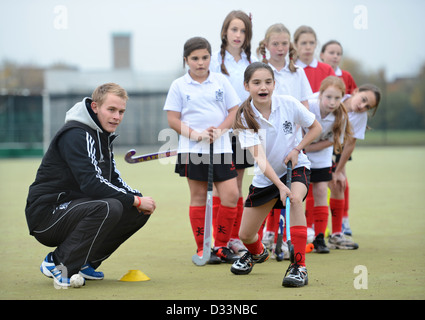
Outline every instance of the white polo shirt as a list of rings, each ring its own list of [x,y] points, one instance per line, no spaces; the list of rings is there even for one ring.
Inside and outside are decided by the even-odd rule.
[[[367,127],[368,113],[366,112],[348,112],[349,122],[350,120],[351,128],[353,133],[353,137],[357,139],[364,140],[365,136],[366,128]],[[342,101],[344,101],[351,97],[351,96],[352,95],[348,94],[343,97]]]
[[[303,68],[296,66],[296,72],[291,72],[289,68],[289,63],[286,63],[285,67],[278,71],[274,66],[269,63],[269,66],[273,69],[276,83],[274,94],[279,95],[290,95],[294,97],[300,101],[304,101],[309,99],[313,93],[309,82]]]
[[[313,141],[313,143],[326,140],[333,142],[334,140],[333,133],[332,129],[335,121],[335,116],[333,113],[329,113],[325,118],[322,118],[320,112],[320,104],[318,99],[309,100],[309,108],[311,112],[315,115],[316,119],[322,126],[322,131],[318,138]],[[313,152],[308,152],[306,153],[311,163],[311,168],[317,169],[324,168],[328,168],[332,166],[333,145],[321,150]],[[344,138],[343,134],[341,134],[340,141],[342,144]],[[306,128],[303,130],[308,131]],[[344,132],[345,128],[341,131]]]
[[[210,72],[208,78],[202,83],[193,80],[189,73],[173,81],[168,93],[163,110],[181,112],[181,121],[194,130],[201,132],[211,126],[218,127],[225,119],[228,115],[228,110],[240,104],[240,100],[232,86],[225,76],[218,73]],[[205,141],[198,142],[189,140],[189,138],[180,135],[178,153],[209,153],[209,143]],[[232,149],[228,132],[227,132],[214,142],[214,153],[232,153]]]
[[[290,96],[284,96],[272,95],[272,109],[268,120],[264,118],[251,102],[251,105],[256,119],[260,126],[260,130],[257,134],[252,130],[241,130],[239,133],[239,138],[242,148],[246,148],[257,145],[261,143],[265,151],[268,161],[278,176],[281,177],[286,174],[287,169],[284,160],[291,150],[299,144],[296,133],[301,127],[311,127],[316,117],[310,112],[296,99]],[[252,182],[252,186],[264,188],[273,184],[261,171],[256,162],[254,170],[255,175]],[[298,157],[298,163],[295,168],[300,167],[305,167],[310,168],[310,162],[305,154],[301,152]]]
[[[245,69],[249,66],[250,63],[247,58],[245,52],[241,52],[241,58],[237,63],[233,56],[226,50],[224,59],[224,63],[228,72],[230,76],[225,75],[228,79],[237,93],[242,103],[244,101],[249,97],[249,93],[245,90],[243,82]],[[210,70],[214,72],[221,73],[221,68],[222,58],[219,50],[212,54],[210,66]],[[259,60],[253,55],[251,55],[251,63]]]

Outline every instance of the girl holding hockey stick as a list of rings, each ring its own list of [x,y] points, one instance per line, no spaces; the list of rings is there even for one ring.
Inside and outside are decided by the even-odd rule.
[[[234,10],[229,13],[224,20],[221,30],[221,48],[212,55],[210,70],[216,72],[226,75],[242,102],[248,98],[248,94],[245,89],[243,83],[243,75],[246,68],[251,62],[257,61],[257,58],[251,54],[252,25],[251,16],[240,10]],[[233,159],[238,175],[237,178],[239,194],[238,205],[238,209],[233,228],[230,236],[229,247],[236,253],[241,254],[247,250],[243,245],[238,236],[243,209],[243,197],[242,186],[245,169],[253,166],[253,159],[246,150],[242,150],[236,136],[230,134],[232,139]],[[216,222],[217,211],[220,205],[220,197],[215,187],[213,200],[214,216],[214,237],[220,228]]]
[[[295,255],[295,263],[290,265],[281,285],[291,287],[298,287],[308,284],[308,278],[305,260],[305,253],[307,237],[306,224],[303,206],[303,199],[307,193],[310,173],[309,169],[310,163],[306,156],[301,151],[321,133],[321,127],[312,113],[307,110],[299,101],[292,97],[273,95],[275,86],[274,73],[270,66],[261,62],[257,62],[250,65],[246,70],[244,76],[244,85],[250,96],[241,106],[237,113],[234,128],[238,136],[242,147],[248,149],[255,159],[255,173],[245,205],[239,236],[249,251],[231,266],[231,272],[235,274],[247,274],[251,272],[254,264],[266,261],[269,255],[258,235],[259,230],[264,220],[272,208],[282,208],[287,196],[291,198],[291,232]],[[285,185],[286,177],[286,164],[292,160],[293,167],[291,192]],[[297,132],[299,126],[308,127],[309,131],[300,142],[297,138]]]
[[[205,38],[195,37],[186,41],[183,54],[184,65],[188,65],[189,69],[187,73],[173,82],[167,96],[164,108],[167,112],[167,116],[170,127],[180,134],[177,160],[175,172],[187,179],[190,191],[190,199],[189,216],[197,247],[197,253],[202,257],[203,241],[203,233],[205,217],[210,143],[214,143],[214,183],[221,196],[221,202],[216,221],[222,226],[215,239],[213,260],[209,263],[233,262],[237,257],[227,246],[237,210],[238,192],[236,178],[237,174],[232,161],[232,151],[228,130],[232,125],[240,100],[230,83],[224,75],[209,71],[211,55],[211,46]]]
[[[295,65],[296,50],[291,41],[290,31],[281,23],[272,24],[267,30],[264,39],[260,41],[259,46],[257,49],[257,54],[262,57],[262,62],[269,64],[273,70],[276,83],[274,95],[289,95],[295,98],[308,108],[308,98],[313,94],[308,80],[305,74],[304,69]],[[280,213],[281,209],[275,209],[270,212],[267,218],[266,228],[262,240],[266,247],[273,252],[272,259],[275,255],[275,246],[277,239],[277,231],[279,223]],[[285,258],[289,258],[289,252],[284,241],[281,249],[283,253],[282,257],[276,256],[277,259]],[[267,52],[270,54],[267,59]],[[301,139],[301,132],[299,132],[300,137]]]

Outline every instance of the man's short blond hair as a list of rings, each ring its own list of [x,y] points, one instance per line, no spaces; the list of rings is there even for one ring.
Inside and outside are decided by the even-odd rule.
[[[126,101],[129,99],[126,90],[117,84],[113,83],[107,83],[99,86],[94,90],[92,94],[92,98],[93,102],[96,102],[99,106],[102,105],[105,100],[108,93],[110,93],[119,97]]]

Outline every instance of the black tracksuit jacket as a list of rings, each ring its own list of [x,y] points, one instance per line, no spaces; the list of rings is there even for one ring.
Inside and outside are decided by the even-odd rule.
[[[35,180],[29,188],[25,212],[30,234],[59,205],[74,199],[87,198],[97,199],[114,198],[120,201],[125,209],[130,209],[134,201],[134,195],[142,196],[140,192],[128,186],[121,178],[114,161],[112,149],[112,142],[117,136],[113,133],[108,133],[101,129],[100,124],[90,106],[91,98],[85,98],[68,111],[65,120],[65,124],[54,137],[38,169]]]

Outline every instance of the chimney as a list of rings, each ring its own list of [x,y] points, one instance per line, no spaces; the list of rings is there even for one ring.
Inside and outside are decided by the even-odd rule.
[[[131,69],[130,53],[131,49],[131,33],[115,33],[111,36],[113,36],[113,69]]]

